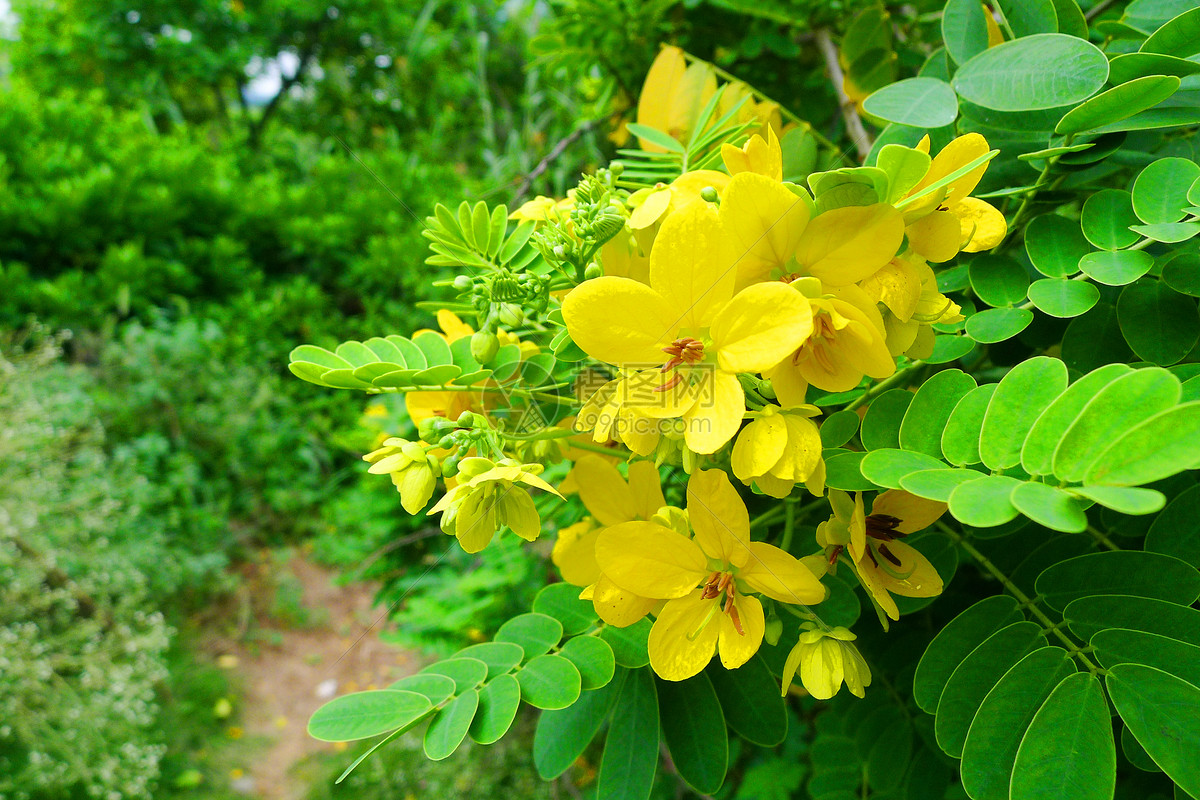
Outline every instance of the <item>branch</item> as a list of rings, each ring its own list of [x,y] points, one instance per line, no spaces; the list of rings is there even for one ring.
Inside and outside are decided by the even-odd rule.
[[[552,162],[562,155],[565,150],[596,126],[599,120],[593,119],[581,125],[569,134],[558,141],[555,145],[525,178],[512,199],[514,204],[520,201],[529,191],[534,181],[544,173]]]
[[[864,128],[853,103],[846,94],[843,87],[844,77],[839,63],[837,50],[832,42],[828,29],[823,28],[816,31],[816,40],[825,60],[830,79],[836,94],[845,124],[847,133],[855,145],[860,163],[864,161],[872,146],[872,139]]]

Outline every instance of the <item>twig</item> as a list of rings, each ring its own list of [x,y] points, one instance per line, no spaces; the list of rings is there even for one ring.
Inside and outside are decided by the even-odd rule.
[[[873,143],[855,109],[854,103],[850,100],[843,87],[844,76],[839,64],[837,50],[831,39],[828,29],[823,28],[816,31],[816,40],[822,52],[839,104],[848,135],[855,145],[860,163],[865,160]]]
[[[1115,0],[1103,0],[1100,2],[1085,13],[1085,20],[1090,23],[1094,18],[1098,16],[1114,4]]]
[[[514,204],[521,200],[529,191],[534,181],[544,173],[552,162],[560,156],[564,151],[598,124],[598,118],[586,122],[558,141],[555,145],[542,159],[525,178],[513,198]]]

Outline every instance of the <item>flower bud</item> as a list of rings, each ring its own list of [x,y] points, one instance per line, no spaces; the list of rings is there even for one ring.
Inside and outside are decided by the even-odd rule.
[[[587,266],[584,273],[585,280],[590,280],[601,277],[603,275],[603,271],[599,265],[594,262],[590,262]]]
[[[470,343],[470,350],[472,358],[481,365],[489,363],[496,355],[499,349],[499,342],[497,337],[494,333],[487,331],[478,331],[472,335]]]
[[[774,646],[778,643],[783,631],[783,627],[782,620],[777,616],[773,615],[766,620],[764,638],[765,642],[770,646]]]
[[[463,411],[457,419],[456,423],[459,428],[468,428],[473,426],[474,420],[474,414],[470,411]]]
[[[423,441],[429,443],[433,443],[446,433],[452,427],[452,423],[443,417],[436,416],[423,419],[418,426],[419,438]]]
[[[465,291],[471,287],[473,282],[469,276],[463,275],[459,275],[454,278],[453,284],[454,288],[461,291]]]

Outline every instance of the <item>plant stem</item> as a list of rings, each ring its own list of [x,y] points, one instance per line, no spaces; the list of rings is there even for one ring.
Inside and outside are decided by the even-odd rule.
[[[1062,642],[1066,650],[1094,675],[1102,671],[1099,667],[1084,655],[1083,650],[1062,631],[1038,606],[1036,600],[1031,598],[1012,582],[1010,578],[977,549],[959,532],[939,520],[936,525],[969,554],[986,571],[1000,582],[1005,589],[1025,608],[1033,615],[1046,632],[1052,634]]]
[[[843,87],[844,77],[839,64],[837,50],[831,39],[828,29],[823,28],[816,31],[816,40],[825,60],[831,82],[838,100],[848,135],[856,147],[860,162],[865,161],[872,147],[872,141],[865,129],[853,103],[847,95]]]
[[[846,406],[844,410],[853,410],[864,404],[878,395],[904,381],[912,371],[925,365],[924,361],[917,360],[897,372],[889,378],[867,390],[864,394]]]
[[[1117,551],[1122,549],[1109,538],[1090,524],[1087,528],[1087,532],[1099,543],[1110,550]]]

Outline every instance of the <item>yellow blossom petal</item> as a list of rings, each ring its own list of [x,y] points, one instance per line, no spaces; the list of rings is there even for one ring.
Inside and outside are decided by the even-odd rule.
[[[777,137],[772,127],[767,127],[765,140],[761,134],[752,135],[743,148],[738,148],[728,143],[722,144],[722,158],[730,175],[735,176],[740,173],[756,173],[778,182],[783,181],[781,148]]]
[[[749,517],[746,507],[724,471],[720,470],[699,470],[692,474],[687,487],[687,510],[695,536],[695,541],[707,557],[737,567],[746,565],[750,557],[748,546],[750,536]]]
[[[819,215],[810,222],[797,250],[796,259],[808,272],[830,286],[843,286],[863,280],[887,263],[896,255],[904,236],[904,219],[892,205],[880,203],[869,206],[857,206],[835,209]]]
[[[467,494],[460,507],[455,518],[455,533],[463,550],[469,553],[475,553],[484,549],[493,537],[497,528],[496,520],[498,503],[494,491],[476,491]]]
[[[728,372],[758,372],[774,366],[800,346],[813,331],[812,309],[809,300],[790,286],[776,282],[753,285],[741,291],[723,307],[712,322],[711,333],[721,369]]]
[[[606,623],[618,627],[626,627],[635,623],[652,611],[659,601],[652,598],[646,598],[618,587],[606,574],[601,574],[594,585],[590,599],[598,616]]]
[[[596,543],[596,556],[602,571],[621,588],[645,597],[664,599],[682,597],[699,585],[707,575],[707,560],[700,547],[684,536],[651,522],[633,521],[608,528]]]
[[[752,590],[784,603],[799,605],[815,605],[826,598],[826,589],[807,567],[793,556],[777,547],[761,542],[750,542],[748,546],[750,551],[750,558],[746,566],[739,570],[738,578],[746,582]]]
[[[736,376],[721,370],[709,371],[696,386],[697,398],[694,404],[683,416],[685,441],[689,449],[696,453],[705,454],[716,452],[736,434],[745,413],[745,394]]]
[[[891,489],[877,496],[873,503],[871,513],[895,517],[900,520],[897,530],[905,534],[919,532],[929,527],[946,512],[948,507],[946,503],[923,498],[902,490]]]
[[[635,231],[648,228],[658,222],[666,212],[671,203],[672,195],[669,187],[664,185],[652,190],[645,190],[649,193],[641,198],[633,198],[642,201],[631,211],[629,219],[629,228]]]
[[[635,514],[639,519],[647,520],[666,504],[661,487],[661,479],[657,468],[651,461],[635,461],[628,466],[628,486],[633,498],[633,505]]]
[[[902,258],[895,258],[860,283],[859,287],[876,303],[883,303],[901,322],[910,319],[915,311],[921,295],[921,281],[920,276],[909,260]]]
[[[449,342],[453,342],[463,337],[472,335],[475,331],[472,327],[461,320],[457,315],[447,309],[442,309],[437,312],[437,321],[446,338]]]
[[[764,493],[769,496],[781,499],[789,496],[794,486],[794,482],[789,480],[780,479],[768,473],[757,476],[753,479],[754,484]]]
[[[781,406],[788,407],[804,404],[809,384],[797,369],[788,369],[782,364],[771,371],[769,377],[777,399]]]
[[[932,262],[941,263],[949,260],[957,254],[963,241],[962,226],[958,217],[950,211],[936,210],[909,225],[906,229],[910,245],[914,251]]]
[[[995,207],[983,200],[972,197],[964,197],[952,210],[961,223],[961,241],[965,243],[962,248],[964,252],[972,253],[992,249],[1001,243],[1007,232],[1007,224],[1004,216]]]
[[[716,313],[733,295],[736,272],[734,265],[735,255],[719,219],[717,208],[710,203],[695,203],[668,216],[658,233],[650,257],[650,285],[666,302],[670,315],[667,326],[673,331],[681,327],[696,329],[708,327]],[[621,313],[617,308],[610,308],[608,314]],[[649,320],[635,320],[644,327]]]
[[[783,456],[769,472],[777,478],[794,482],[805,482],[821,462],[822,446],[819,430],[813,421],[794,414],[786,414],[785,418],[786,446]]]
[[[662,609],[650,632],[647,643],[651,667],[658,676],[666,680],[678,681],[685,680],[701,672],[711,660],[716,648],[721,628],[712,617],[722,614],[716,599],[702,599],[702,590],[697,589],[686,596],[669,601]]]
[[[560,529],[551,555],[552,561],[559,569],[565,581],[574,585],[584,587],[591,585],[599,579],[601,572],[595,554],[595,543],[603,529],[597,527],[589,521],[585,520]]]
[[[746,663],[760,648],[765,632],[765,620],[761,602],[757,598],[738,594],[734,598],[734,606],[738,614],[741,632],[738,631],[729,613],[719,612],[717,623],[719,627],[718,649],[722,664],[727,669],[735,669]]]
[[[793,193],[780,182],[753,172],[744,172],[733,177],[722,199],[719,218],[734,243],[736,252],[738,284],[742,286],[770,278],[773,272],[783,271],[795,254],[811,215],[811,203]]]
[[[782,415],[773,414],[754,420],[739,433],[732,452],[731,465],[735,475],[744,482],[768,472],[782,457],[787,441],[787,427]]]
[[[497,522],[501,525],[507,525],[517,535],[527,541],[534,541],[540,535],[541,522],[532,498],[526,491],[514,486],[507,490],[502,490],[498,497]]]
[[[580,497],[588,511],[603,525],[608,526],[635,519],[634,499],[625,480],[614,466],[597,456],[589,455],[580,459],[572,471],[579,489]]]
[[[674,341],[682,315],[656,291],[631,279],[606,276],[584,282],[572,290],[563,301],[563,315],[573,341],[590,356],[598,360],[617,365],[633,364],[644,365],[665,361],[662,348]]]
[[[909,194],[916,194],[990,151],[986,140],[981,134],[972,132],[954,139],[934,157],[929,171],[922,180]],[[942,203],[943,207],[952,208],[972,192],[982,177],[988,166],[986,162],[973,170],[950,183],[944,190],[946,194]],[[936,198],[937,192],[930,196]]]

